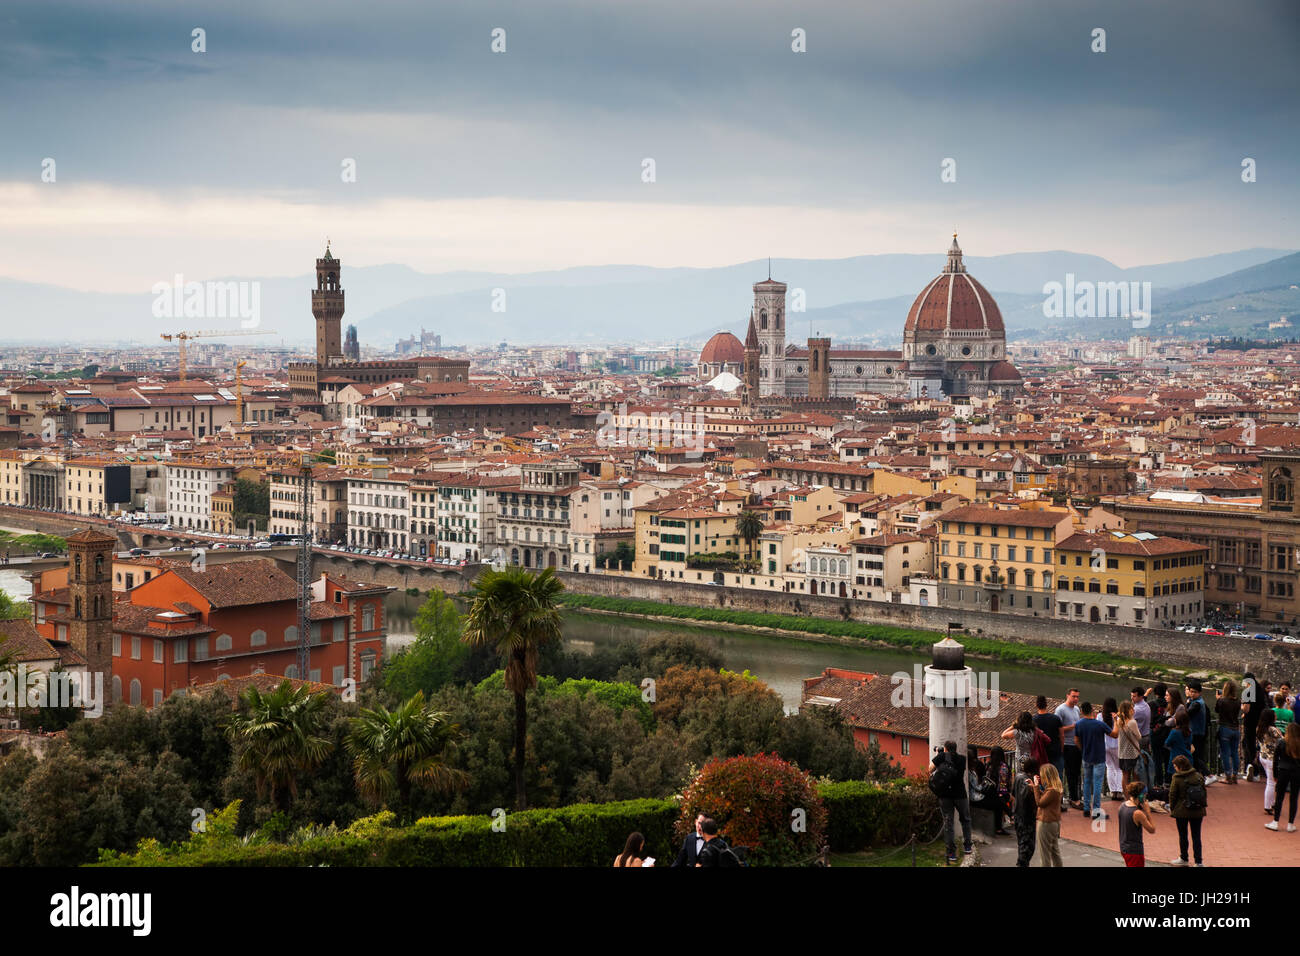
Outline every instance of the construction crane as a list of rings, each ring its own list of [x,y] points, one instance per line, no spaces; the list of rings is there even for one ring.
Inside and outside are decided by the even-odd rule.
[[[182,382],[186,380],[187,370],[187,357],[186,342],[191,339],[202,337],[222,337],[267,334],[276,334],[271,330],[257,330],[240,329],[236,330],[220,330],[184,331],[172,333],[164,333],[159,337],[168,342],[176,340],[179,346],[179,378]]]

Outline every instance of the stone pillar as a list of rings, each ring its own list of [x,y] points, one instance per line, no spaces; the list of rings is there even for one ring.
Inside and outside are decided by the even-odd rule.
[[[949,636],[932,646],[932,663],[924,668],[924,698],[929,710],[929,753],[932,758],[936,747],[942,748],[947,741],[955,742],[958,755],[965,757],[967,744],[967,706],[971,696],[972,670],[964,664],[964,647]]]

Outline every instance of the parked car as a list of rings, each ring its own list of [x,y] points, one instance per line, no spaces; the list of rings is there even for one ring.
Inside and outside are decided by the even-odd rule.
[[[1239,637],[1247,637],[1251,636],[1244,631],[1237,629],[1232,629],[1228,634],[1228,636]]]
[[[1284,643],[1296,645],[1300,643],[1300,638],[1295,637],[1288,635],[1284,635],[1279,639]]]
[[[273,547],[271,543],[267,541],[257,541],[253,546],[254,549],[269,549]]]
[[[128,553],[132,556],[140,556],[148,554],[148,550],[144,548],[139,547],[135,547],[130,549]]]
[[[1226,636],[1224,631],[1208,627],[1203,629],[1202,633],[1208,636]]]
[[[1264,633],[1255,633],[1253,636],[1254,639],[1259,640],[1271,641],[1275,639],[1272,635]]]

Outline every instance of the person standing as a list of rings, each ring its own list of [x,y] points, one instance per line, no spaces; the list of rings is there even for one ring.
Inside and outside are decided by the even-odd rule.
[[[1209,773],[1206,757],[1208,753],[1207,744],[1208,712],[1202,697],[1202,685],[1198,679],[1192,678],[1186,682],[1186,707],[1189,720],[1189,728],[1191,736],[1192,762],[1197,771],[1203,775],[1206,783],[1213,783],[1217,779]]]
[[[1074,728],[1075,736],[1081,753],[1083,810],[1094,818],[1107,819],[1108,815],[1101,810],[1101,794],[1105,779],[1106,739],[1115,735],[1115,731],[1093,716],[1092,703],[1085,701],[1080,706],[1081,718]]]
[[[1258,758],[1263,768],[1265,781],[1264,800],[1265,813],[1272,814],[1276,796],[1276,782],[1274,777],[1276,748],[1283,739],[1283,735],[1276,725],[1276,717],[1271,709],[1264,709],[1260,716],[1257,732],[1257,746]]]
[[[1266,829],[1279,830],[1279,823],[1284,797],[1289,794],[1289,804],[1287,832],[1296,832],[1297,801],[1300,797],[1300,724],[1292,722],[1287,726],[1284,738],[1276,744],[1274,759],[1274,774],[1276,785],[1276,795],[1273,810],[1273,820],[1266,824]]]
[[[1127,867],[1145,867],[1143,831],[1155,834],[1154,823],[1148,806],[1143,796],[1143,785],[1137,781],[1126,785],[1124,791],[1126,799],[1119,809],[1119,849]]]
[[[1014,763],[1017,767],[1026,759],[1034,760],[1034,745],[1038,731],[1034,722],[1033,717],[1027,710],[1020,714],[1015,723],[1001,734],[1002,740],[1013,740],[1015,751]]]
[[[1048,764],[1039,768],[1039,774],[1034,777],[1034,792],[1037,805],[1037,819],[1036,839],[1041,867],[1062,867],[1063,863],[1059,847],[1060,821],[1062,811],[1063,785],[1055,766]]]
[[[1063,787],[1063,810],[1067,801],[1067,792],[1069,805],[1079,809],[1084,809],[1081,799],[1082,791],[1080,787],[1082,756],[1075,737],[1074,728],[1081,718],[1079,706],[1079,692],[1077,688],[1070,688],[1063,703],[1056,708],[1055,714],[1061,721],[1063,733],[1062,740],[1063,759],[1065,775],[1063,783],[1068,784],[1068,790]]]
[[[1201,832],[1203,819],[1206,815],[1207,791],[1205,778],[1193,765],[1187,756],[1180,754],[1173,761],[1174,774],[1170,786],[1170,814],[1175,820],[1179,836],[1180,857],[1170,862],[1173,866],[1188,866],[1188,836],[1190,831],[1193,854],[1197,866],[1203,866]]]
[[[1035,851],[1038,804],[1034,788],[1034,767],[1032,759],[1021,762],[1014,780],[1014,801],[1013,818],[1018,850],[1017,867],[1028,867]]]
[[[644,857],[645,837],[639,832],[633,832],[628,837],[623,851],[615,860],[613,866],[617,868],[635,867],[639,868],[644,867],[646,862]]]
[[[1245,672],[1242,684],[1242,756],[1247,782],[1252,781],[1258,771],[1257,765],[1258,753],[1258,729],[1261,716],[1266,707],[1259,684],[1252,672]]]
[[[680,850],[670,867],[694,867],[697,861],[699,852],[705,842],[701,829],[703,822],[708,818],[705,813],[701,812],[696,815],[694,827],[694,832],[686,837]]]
[[[699,853],[696,866],[704,868],[719,867],[733,867],[741,865],[738,857],[725,839],[719,835],[717,822],[712,818],[707,817],[701,825],[701,835],[705,842]]]
[[[1273,710],[1279,730],[1285,733],[1289,724],[1295,720],[1294,712],[1288,705],[1289,701],[1285,691],[1279,691],[1274,697],[1274,705]]]
[[[1106,780],[1106,791],[1111,800],[1124,800],[1122,791],[1124,780],[1119,763],[1119,742],[1117,733],[1110,733],[1103,742],[1105,746]],[[1118,708],[1115,698],[1107,697],[1103,703],[1100,720],[1112,731],[1118,727],[1116,719]]]
[[[1163,684],[1156,684],[1151,690],[1151,749],[1154,778],[1154,787],[1159,788],[1166,786],[1167,776],[1165,765],[1168,759],[1164,744],[1169,731],[1165,722],[1167,715],[1167,687]]]
[[[957,744],[951,740],[946,742],[941,750],[937,750],[929,766],[931,777],[931,788],[939,799],[940,809],[943,820],[948,863],[957,863],[953,818],[954,812],[958,815],[962,830],[964,854],[971,854],[973,850],[969,801],[966,788],[966,758],[957,753]],[[948,778],[946,783],[941,782],[941,778]],[[945,766],[952,769],[941,771]]]
[[[1218,718],[1218,739],[1222,771],[1227,784],[1234,785],[1238,784],[1239,765],[1240,723],[1242,715],[1242,706],[1236,683],[1229,680],[1215,702],[1215,711]]]
[[[1049,762],[1057,768],[1059,774],[1064,774],[1063,741],[1064,734],[1060,718],[1052,711],[1048,709],[1047,698],[1043,695],[1038,695],[1035,704],[1037,712],[1033,718],[1034,725],[1049,739],[1046,747]]]
[[[1132,687],[1130,693],[1130,702],[1132,706],[1132,715],[1138,726],[1140,738],[1139,744],[1142,750],[1151,751],[1152,710],[1146,699],[1146,691],[1140,687]]]
[[[1117,755],[1122,778],[1121,786],[1124,793],[1128,794],[1128,786],[1134,779],[1139,756],[1142,751],[1142,736],[1140,727],[1134,715],[1134,708],[1131,701],[1120,702],[1119,709],[1115,716],[1115,727],[1119,732],[1117,738]]]

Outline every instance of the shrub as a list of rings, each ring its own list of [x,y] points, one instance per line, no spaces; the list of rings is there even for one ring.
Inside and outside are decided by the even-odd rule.
[[[930,821],[938,821],[938,801],[926,787],[908,779],[879,784],[863,781],[850,781],[821,784],[820,793],[825,803],[829,821],[828,834],[831,850],[855,852],[870,847],[902,844],[918,829],[925,830]]]
[[[712,761],[704,766],[684,794],[676,831],[681,839],[692,831],[697,814],[703,811],[714,818],[731,845],[749,848],[749,859],[757,865],[793,865],[814,860],[823,845],[827,823],[826,810],[813,777],[772,753]]]

